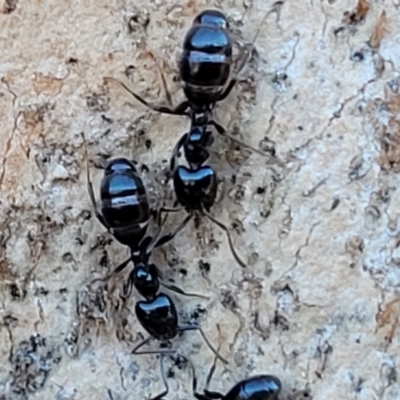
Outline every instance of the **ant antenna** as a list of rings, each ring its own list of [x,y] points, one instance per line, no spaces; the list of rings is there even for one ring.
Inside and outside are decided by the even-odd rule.
[[[166,81],[165,76],[160,65],[157,60],[156,56],[150,50],[149,54],[155,63],[159,72],[161,77],[165,95],[167,99],[167,101],[170,107],[174,106],[173,105],[173,104],[170,92],[169,92]]]

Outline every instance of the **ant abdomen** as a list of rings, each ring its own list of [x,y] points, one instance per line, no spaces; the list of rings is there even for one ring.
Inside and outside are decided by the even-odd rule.
[[[185,85],[185,92],[189,100],[198,103],[204,102],[206,104],[218,100],[218,98],[224,90],[231,77],[232,67],[232,40],[227,29],[227,22],[225,16],[221,13],[215,10],[206,10],[195,19],[193,25],[186,35],[183,44],[183,51],[179,62],[180,76]],[[212,98],[214,93],[215,99]]]
[[[123,244],[130,246],[134,243],[138,243],[145,235],[150,217],[150,209],[144,185],[142,180],[138,175],[136,169],[132,163],[126,159],[122,158],[112,160],[107,166],[101,185],[101,209],[104,219],[113,231],[116,238]]]

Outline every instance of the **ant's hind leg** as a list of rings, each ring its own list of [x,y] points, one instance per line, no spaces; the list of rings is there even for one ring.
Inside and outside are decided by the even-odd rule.
[[[86,172],[87,184],[87,188],[89,195],[91,204],[96,216],[96,217],[103,226],[110,232],[110,227],[100,212],[97,207],[96,201],[90,175],[89,161],[88,157],[87,144],[84,132],[81,132],[82,137],[84,141],[85,154],[86,162]]]
[[[149,400],[159,400],[161,399],[168,394],[169,390],[168,384],[167,382],[165,370],[164,365],[164,355],[161,355],[160,358],[160,364],[161,376],[165,389],[163,392],[152,398]]]
[[[192,384],[192,389],[194,397],[199,400],[221,399],[225,397],[222,393],[214,392],[208,390],[209,385],[216,368],[216,364],[218,359],[217,355],[214,359],[213,364],[207,376],[205,389],[203,394],[197,392],[197,379],[194,367],[192,363],[190,362],[193,377]],[[220,349],[220,342],[216,351],[219,353]],[[219,325],[217,325],[219,333],[220,331]]]
[[[208,123],[213,126],[214,126],[218,133],[219,134],[227,138],[233,142],[238,144],[239,145],[249,149],[254,152],[270,159],[271,157],[270,155],[264,152],[253,147],[248,144],[241,141],[235,137],[227,133],[226,129],[220,124],[214,120],[212,120]]]
[[[209,340],[202,329],[199,325],[186,325],[184,326],[180,326],[179,329],[180,332],[195,330],[199,331],[204,340],[209,348],[219,360],[225,364],[228,364],[228,361],[224,359],[214,347]]]
[[[174,239],[177,234],[182,230],[185,228],[189,221],[193,218],[193,214],[188,214],[185,218],[173,232],[165,235],[160,238],[155,244],[154,247],[158,247],[163,245]]]
[[[233,241],[229,232],[229,230],[226,225],[225,225],[221,222],[210,215],[207,211],[203,210],[204,215],[219,227],[223,230],[224,230],[227,236],[231,252],[233,256],[236,261],[242,268],[246,268],[247,266],[246,265],[241,259],[238,255],[233,244]]]
[[[131,255],[128,259],[123,262],[110,273],[110,274],[103,278],[97,278],[93,280],[92,281],[90,284],[91,285],[96,282],[102,281],[100,282],[106,282],[112,277],[118,274],[123,271],[132,260],[132,256]]]

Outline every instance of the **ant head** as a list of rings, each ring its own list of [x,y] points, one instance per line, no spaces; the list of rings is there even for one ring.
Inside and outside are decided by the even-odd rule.
[[[111,175],[116,173],[119,174],[123,174],[130,171],[136,173],[137,171],[135,167],[132,162],[124,158],[117,158],[112,160],[111,160],[107,165],[105,169],[105,175]]]
[[[151,299],[155,297],[159,289],[159,279],[157,269],[155,265],[141,262],[137,264],[131,273],[130,279],[138,292],[141,295],[147,299]]]
[[[229,29],[229,24],[226,17],[221,11],[213,9],[207,9],[202,12],[194,19],[193,24],[207,25],[216,27],[218,28]]]

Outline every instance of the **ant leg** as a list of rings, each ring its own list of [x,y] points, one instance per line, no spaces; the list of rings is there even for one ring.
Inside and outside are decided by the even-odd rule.
[[[170,160],[170,172],[173,173],[175,169],[176,161],[180,148],[181,148],[187,139],[188,135],[187,133],[181,137],[175,146],[172,153]]]
[[[270,11],[267,12],[264,16],[251,42],[243,46],[241,46],[239,50],[240,52],[239,58],[240,60],[239,66],[234,71],[236,76],[240,73],[248,61],[252,52],[254,48],[254,45],[260,33],[262,27],[267,18],[270,14],[274,12],[279,13],[279,9],[281,6],[280,2],[277,2]]]
[[[140,351],[138,351],[135,352],[130,354],[141,355],[150,355],[154,354],[161,355],[171,355],[176,353],[176,350],[170,349],[172,350],[167,350],[160,349],[156,350]]]
[[[192,372],[193,377],[192,382],[192,391],[195,398],[199,400],[209,400],[209,398],[204,394],[198,393],[197,390],[197,378],[195,373],[195,369],[191,361],[190,363],[190,365]],[[221,399],[223,397],[222,395]]]
[[[215,357],[212,367],[211,367],[206,379],[206,385],[204,391],[205,395],[210,399],[220,399],[224,397],[224,395],[217,392],[211,391],[208,389],[213,375],[216,369],[217,357]],[[219,342],[218,351],[220,350],[220,344]],[[219,327],[218,325],[218,329],[219,331]]]
[[[178,212],[184,209],[183,205],[178,207],[179,202],[177,201],[179,200],[175,200],[173,204],[172,208],[167,207],[163,207],[159,210],[160,214],[163,213],[173,213]]]
[[[223,136],[240,145],[251,150],[252,151],[265,157],[270,158],[270,156],[262,151],[255,148],[243,142],[231,135],[227,133],[226,129],[221,125],[212,119],[209,123],[210,125],[214,126],[218,133]]]
[[[158,247],[168,242],[173,239],[180,229],[175,231],[173,234],[169,234],[165,235],[160,238],[159,237],[161,233],[162,227],[165,223],[168,217],[170,212],[177,212],[183,209],[183,207],[179,208],[171,209],[165,208],[161,208],[158,212],[159,227],[156,232],[152,239],[150,240],[149,244],[143,245],[143,241],[141,245],[142,250],[145,250],[145,252],[148,256],[152,252],[155,247]],[[161,222],[161,215],[162,211],[167,213],[164,219]]]
[[[103,79],[104,83],[108,83],[111,81],[117,82],[138,101],[147,107],[155,111],[162,113],[173,115],[187,116],[189,115],[187,110],[189,107],[189,102],[186,100],[181,103],[177,106],[173,108],[165,107],[166,106],[155,105],[151,104],[144,99],[129,88],[128,86],[114,78],[110,77],[104,77]]]
[[[183,207],[178,207],[174,208],[162,207],[160,210],[160,212],[172,213],[181,211],[185,208]]]
[[[189,213],[185,218],[179,225],[175,230],[174,232],[165,235],[160,238],[157,242],[154,247],[158,247],[165,244],[175,238],[175,237],[180,231],[184,229],[188,222],[193,218],[193,214]]]
[[[167,378],[165,374],[164,363],[164,355],[161,355],[160,360],[161,379],[162,379],[165,388],[163,392],[162,392],[156,396],[151,398],[150,400],[159,400],[161,399],[168,394],[169,389],[167,381]]]
[[[152,336],[148,336],[147,338],[142,341],[137,345],[134,348],[131,352],[131,354],[141,354],[136,351],[138,350],[142,347],[150,342],[152,338]]]
[[[161,67],[157,60],[156,56],[151,52],[149,52],[150,55],[153,59],[156,65],[161,77],[162,82],[165,95],[170,106],[171,108],[173,106],[171,95],[168,89],[165,77]]]
[[[215,356],[225,364],[228,364],[228,361],[225,360],[212,345],[210,341],[209,341],[201,327],[198,325],[187,325],[179,327],[179,331],[183,332],[186,331],[196,330],[199,331],[203,338],[203,339],[206,343]]]
[[[219,96],[218,101],[221,101],[225,99],[230,93],[233,89],[237,83],[238,82],[236,78],[233,78],[230,82],[229,84],[222,94]]]
[[[207,211],[203,210],[204,215],[205,215],[214,223],[223,230],[224,230],[227,236],[230,249],[236,261],[242,268],[247,268],[246,264],[242,261],[236,252],[233,243],[229,230],[224,224],[216,219],[210,215]]]
[[[197,385],[197,379],[195,374],[195,370],[192,363],[190,363],[192,371],[193,377],[192,388],[194,396],[198,399],[201,400],[224,399],[222,398],[226,397],[222,394],[217,392],[209,391],[208,388],[212,377],[215,371],[217,361],[218,357],[215,357],[214,360],[212,367],[211,367],[206,379],[206,385],[204,390],[204,394],[201,394],[197,393],[196,389]],[[220,350],[220,343],[219,343],[217,351],[219,352]],[[220,333],[220,330],[219,325],[217,325],[219,333]]]
[[[128,259],[123,262],[117,267],[107,276],[104,278],[98,278],[94,279],[91,283],[92,284],[96,282],[101,281],[105,282],[109,280],[112,276],[116,275],[123,271],[126,267],[132,260],[132,256],[131,255]]]
[[[151,254],[155,247],[158,247],[158,241],[162,239],[163,237],[159,239],[162,229],[162,227],[167,219],[167,218],[169,214],[167,214],[163,221],[160,222],[160,226],[158,227],[156,232],[149,242],[148,244],[142,244],[141,247],[141,251],[145,253],[144,254],[148,256]],[[159,216],[161,216],[161,213],[159,213]]]
[[[99,222],[110,232],[110,227],[106,221],[105,220],[103,216],[99,211],[97,207],[96,201],[90,175],[89,162],[88,157],[87,144],[84,132],[81,132],[82,138],[83,138],[86,158],[86,170],[87,184],[87,188],[89,195],[92,207]]]
[[[167,284],[160,281],[160,285],[168,289],[169,290],[174,291],[174,292],[184,296],[191,297],[195,297],[202,298],[208,300],[209,298],[210,297],[199,294],[192,293],[188,293],[176,286]]]

